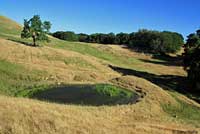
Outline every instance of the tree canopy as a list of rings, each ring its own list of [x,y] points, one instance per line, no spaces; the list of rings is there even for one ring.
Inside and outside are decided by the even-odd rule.
[[[78,41],[78,37],[74,32],[70,31],[65,31],[67,32],[62,31],[58,31],[52,34],[52,35],[57,38],[64,40],[71,41]]]
[[[179,50],[180,50],[181,46],[183,46],[184,43],[184,39],[181,34],[173,32],[165,31],[161,32],[157,31],[153,31],[144,29],[143,30],[139,30],[138,32],[130,34],[130,38],[128,46],[130,48],[139,48],[139,49],[154,53],[174,53]]]
[[[188,78],[190,82],[194,89],[200,90],[200,30],[197,30],[196,33],[190,34],[188,37],[186,44],[184,45],[185,51],[183,55],[184,57],[184,64],[185,70],[186,70],[188,74]]]

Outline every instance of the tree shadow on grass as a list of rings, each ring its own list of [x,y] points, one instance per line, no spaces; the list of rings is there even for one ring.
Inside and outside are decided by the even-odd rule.
[[[25,45],[26,46],[35,47],[37,46],[35,46],[31,43],[28,42],[15,39],[6,39],[17,43],[19,43]]]
[[[171,61],[173,62],[169,61],[155,61],[143,59],[138,59],[143,62],[155,64],[169,66],[182,66],[182,61]]]
[[[174,57],[169,55],[163,54],[164,55],[158,54],[157,55],[153,55],[152,58],[154,59],[161,60],[163,61],[157,61],[153,60],[155,61],[152,60],[140,59],[142,61],[148,63],[163,65],[168,66],[183,66],[183,57],[181,55],[177,56]]]
[[[196,92],[190,91],[188,90],[191,88],[188,81],[187,82],[187,78],[183,76],[169,75],[158,75],[146,72],[138,71],[136,70],[123,68],[110,65],[109,66],[109,67],[125,76],[126,75],[132,75],[143,78],[157,85],[163,89],[165,90],[176,91],[180,93],[188,96],[189,95],[195,95],[196,97],[197,93]],[[198,99],[196,99],[197,102],[200,103],[200,100]]]
[[[160,55],[153,55],[153,58],[156,59],[161,60],[165,62],[169,65],[178,66],[182,66],[183,64],[183,56],[182,55],[172,56],[164,54],[163,55],[159,54]]]

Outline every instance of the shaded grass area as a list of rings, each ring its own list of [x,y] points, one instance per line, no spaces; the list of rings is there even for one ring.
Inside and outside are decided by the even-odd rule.
[[[53,87],[49,89],[45,89],[43,88],[35,90],[24,90],[21,94],[21,95],[26,96],[37,99],[42,100],[59,103],[69,104],[88,105],[96,106],[105,105],[110,105],[123,104],[132,103],[136,102],[139,97],[137,94],[131,91],[111,85],[107,84],[99,84],[95,85],[65,85],[57,87]]]
[[[183,66],[183,57],[179,55],[173,57],[169,55],[165,54],[165,55],[158,54],[154,54],[153,57],[154,60],[151,60],[139,59],[143,62],[155,64],[169,66]]]
[[[150,60],[140,59],[142,62],[155,64],[169,66],[182,66],[182,64],[181,60],[179,61],[160,61],[156,60],[158,61],[154,60]]]
[[[24,68],[24,67],[17,64],[11,63],[7,61],[3,60],[0,60],[0,94],[8,95],[13,96],[17,96],[20,91],[26,89],[32,89],[42,87],[47,84],[42,80],[43,77],[47,75],[46,72],[34,70],[28,70]]]
[[[14,38],[15,37],[9,38],[11,37],[7,38],[9,40],[15,42],[20,43],[27,46],[31,46],[34,47],[32,42],[30,40],[26,39]]]
[[[125,68],[109,65],[109,67],[113,69],[113,70],[118,72],[122,74],[123,75],[132,75],[143,78],[159,86],[164,89],[169,90],[173,90],[178,91],[183,93],[186,92],[186,87],[184,87],[185,83],[187,83],[186,78],[187,77],[172,75],[158,75],[151,73],[143,71],[134,70],[134,69]]]
[[[171,104],[170,105],[166,104],[161,104],[162,107],[165,112],[178,119],[186,121],[189,123],[196,125],[198,127],[200,127],[199,122],[200,124],[200,108],[194,105],[187,103],[187,102],[180,99],[177,97],[180,95],[179,93],[183,94],[191,98],[191,96],[194,96],[191,91],[190,93],[187,88],[187,81],[186,77],[177,76],[173,75],[157,75],[146,72],[138,71],[136,70],[123,68],[119,67],[115,67],[110,65],[110,66],[113,70],[117,71],[123,75],[132,75],[143,78],[155,84],[168,91],[176,100],[178,104],[179,105],[175,105]]]
[[[177,105],[169,104],[161,104],[162,107],[165,112],[167,113],[171,116],[177,119],[185,121],[191,124],[193,124],[197,127],[200,127],[200,108],[194,105],[188,103],[184,101],[183,101],[177,97],[179,93],[171,92],[170,93],[176,100],[178,104]]]
[[[113,69],[113,70],[118,72],[122,74],[123,75],[132,75],[143,78],[155,84],[165,90],[174,91],[178,92],[185,95],[194,100],[198,102],[200,102],[200,94],[192,91],[190,90],[191,88],[186,77],[182,76],[170,75],[158,75],[151,73],[143,71],[134,70],[134,69],[125,68],[109,65],[109,67]]]
[[[8,40],[11,41],[18,43],[20,43],[27,46],[34,47],[36,46],[33,45],[33,43],[32,38],[27,38],[29,39],[25,38],[21,38],[20,35],[20,33],[16,34],[18,35],[13,34],[9,34],[1,33],[0,31],[0,37]],[[42,47],[45,42],[46,41],[36,41],[36,45],[38,45],[36,47]]]
[[[194,91],[190,89],[192,89],[189,82],[188,83],[187,77],[182,76],[170,75],[157,75],[152,73],[141,71],[136,70],[132,69],[118,67],[110,65],[111,68],[116,71],[122,74],[123,75],[132,75],[143,78],[155,84],[165,90],[174,91],[178,92],[185,95],[191,99],[196,101],[196,102],[200,103],[200,93]]]

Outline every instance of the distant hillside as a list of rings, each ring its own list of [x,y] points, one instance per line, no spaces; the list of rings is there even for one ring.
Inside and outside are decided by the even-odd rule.
[[[19,34],[22,29],[21,25],[20,25],[16,22],[4,16],[1,16],[0,14],[0,32],[1,30],[0,34],[2,35],[3,33],[3,35],[12,34],[16,35]]]

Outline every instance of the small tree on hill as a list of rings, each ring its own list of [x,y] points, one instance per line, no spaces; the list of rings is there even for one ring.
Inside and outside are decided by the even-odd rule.
[[[33,41],[33,45],[36,46],[36,41],[48,41],[48,37],[45,35],[50,32],[49,31],[51,27],[51,23],[48,21],[46,21],[42,22],[39,15],[34,15],[30,20],[26,20],[25,18],[24,22],[24,26],[23,29],[21,33],[21,38],[28,38],[32,37]]]

